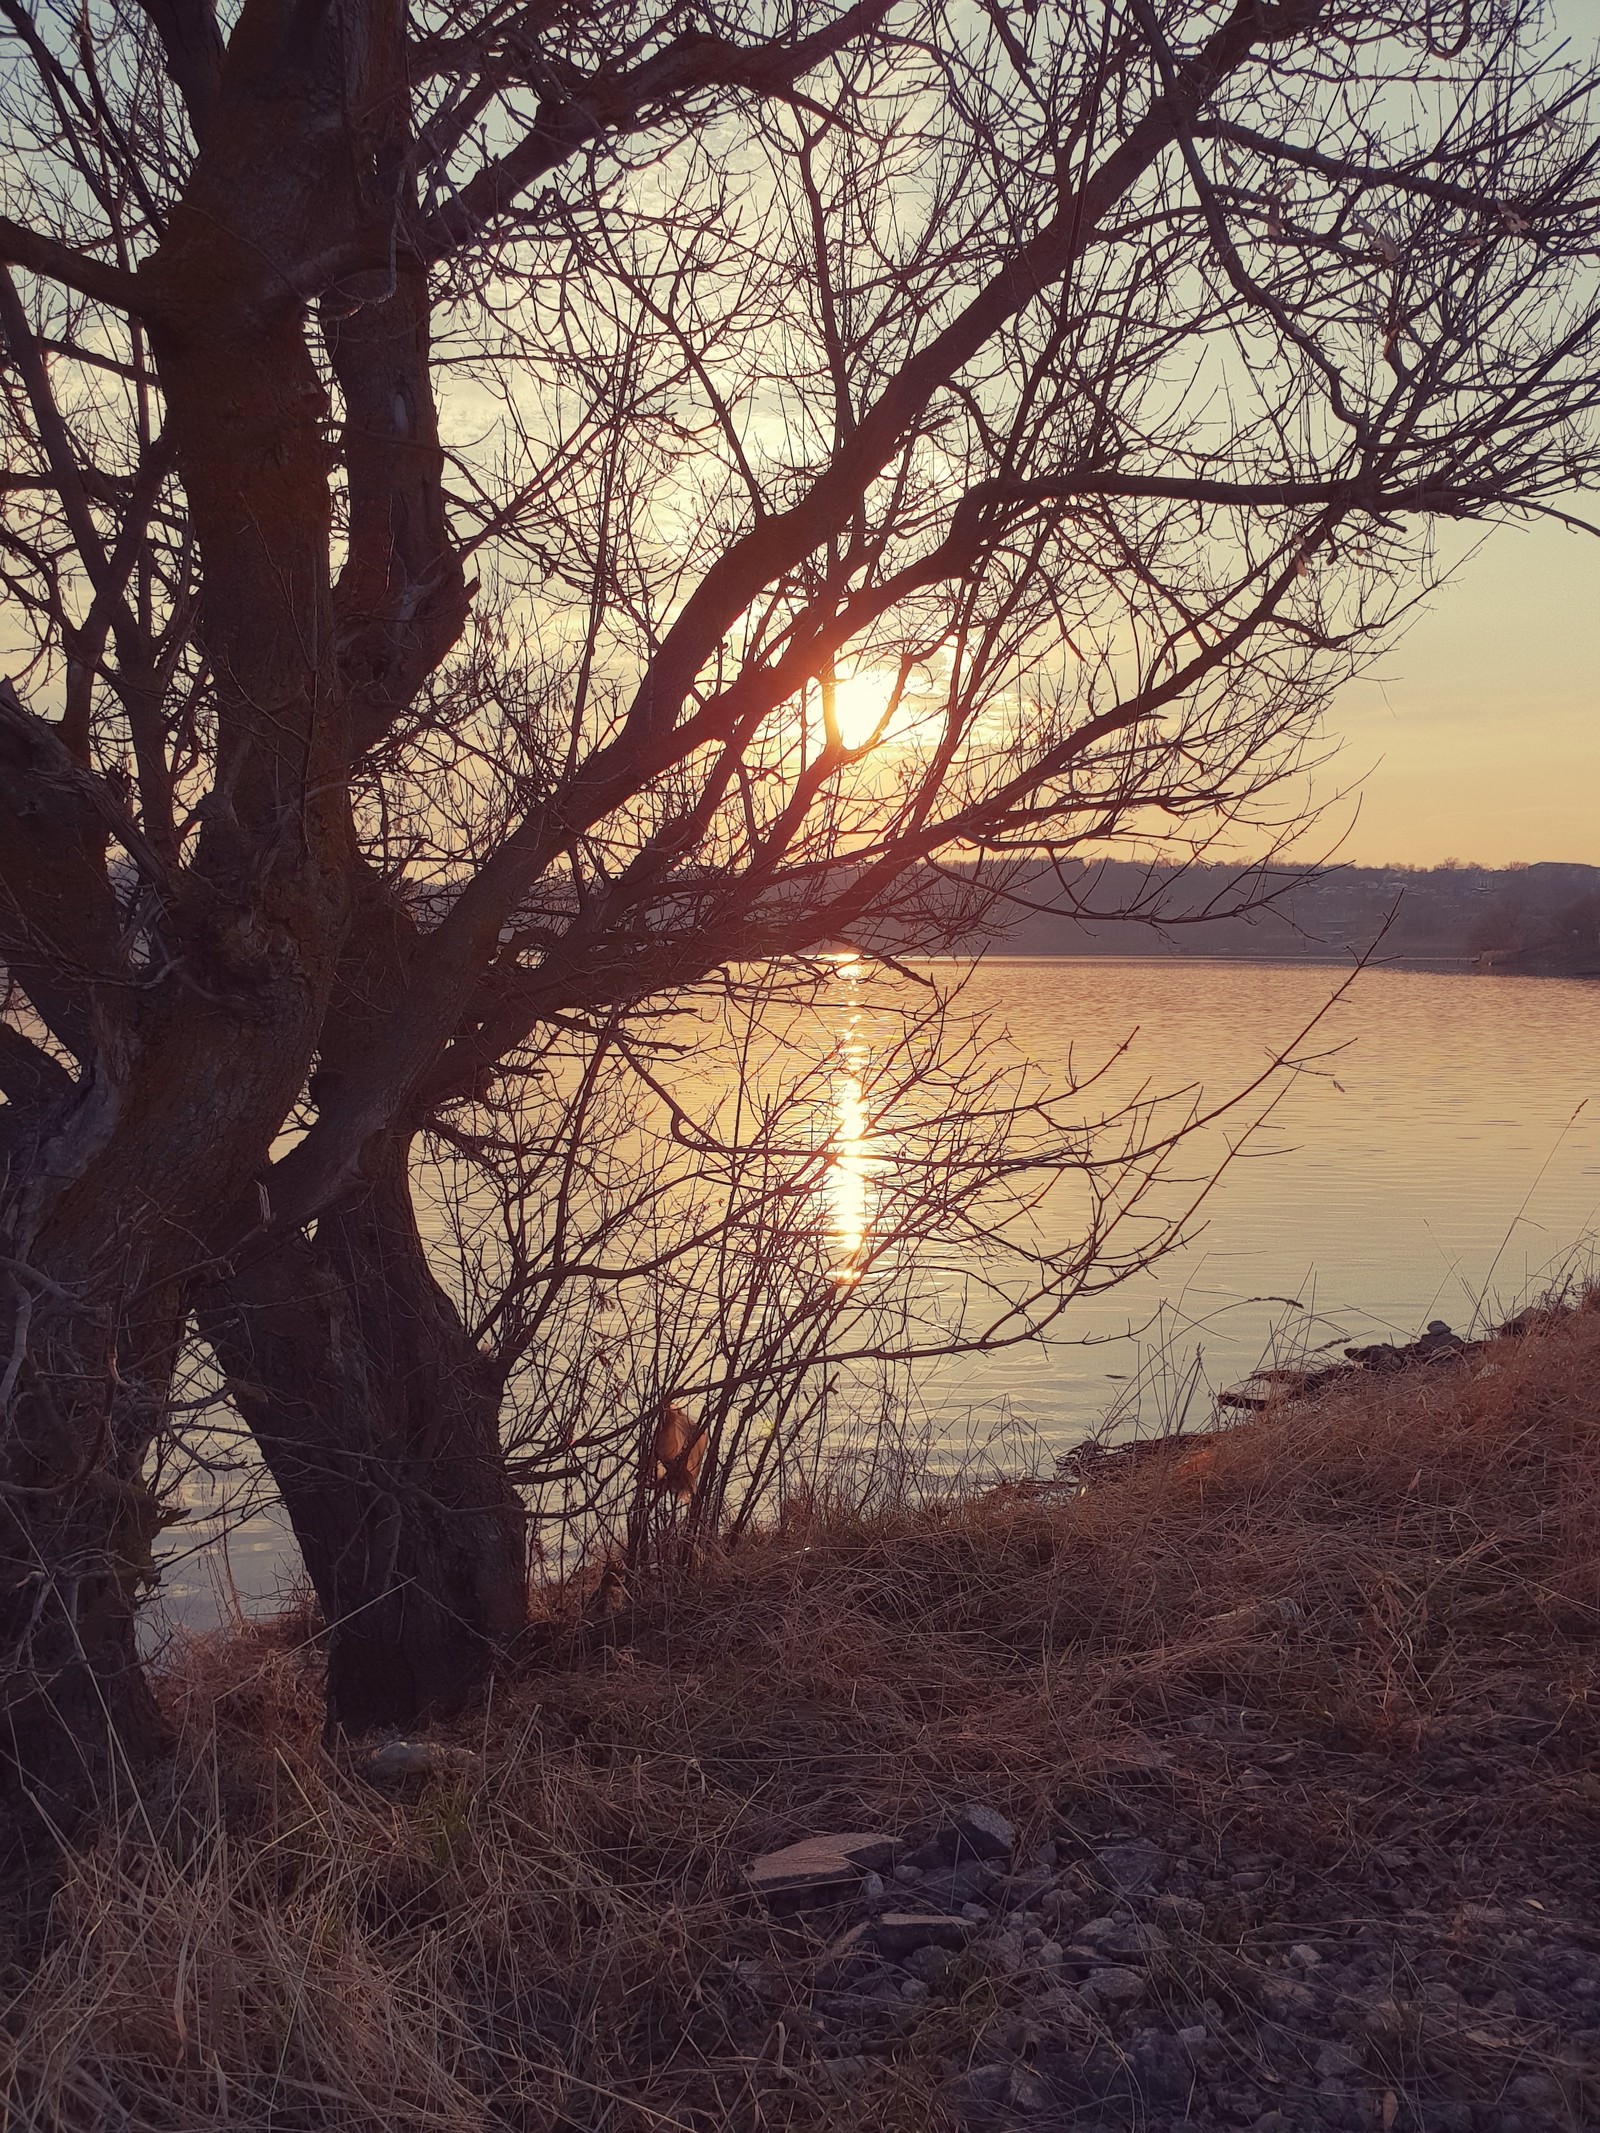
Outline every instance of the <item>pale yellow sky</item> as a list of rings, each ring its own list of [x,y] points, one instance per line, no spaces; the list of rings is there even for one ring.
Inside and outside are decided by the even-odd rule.
[[[1556,860],[1600,863],[1600,540],[1546,524],[1495,529],[1376,670],[1341,693],[1330,721],[1330,735],[1343,746],[1318,783],[1325,794],[1360,777],[1360,791],[1326,816],[1322,833],[1354,817],[1338,856],[1354,864],[1435,863],[1449,856],[1490,865]],[[1588,515],[1600,521],[1600,499],[1591,499]],[[1468,542],[1457,535],[1454,554],[1467,553]]]

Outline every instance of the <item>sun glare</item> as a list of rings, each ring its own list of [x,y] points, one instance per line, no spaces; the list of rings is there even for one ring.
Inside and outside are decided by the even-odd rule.
[[[834,711],[840,737],[847,748],[859,748],[871,741],[893,700],[898,675],[890,668],[866,668],[838,679],[834,688]],[[903,740],[915,719],[915,710],[909,695],[904,693],[889,718],[882,741]]]

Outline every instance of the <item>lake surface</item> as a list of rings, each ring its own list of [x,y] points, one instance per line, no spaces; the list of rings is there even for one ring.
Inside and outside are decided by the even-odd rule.
[[[1462,1331],[1494,1322],[1568,1272],[1587,1273],[1600,1214],[1600,983],[1379,969],[1360,973],[1342,1000],[1326,1007],[1341,978],[1325,966],[1207,962],[1196,959],[991,960],[962,986],[961,1011],[984,1017],[989,1057],[1031,1064],[1047,1081],[1110,1060],[1101,1100],[1147,1088],[1201,1090],[1208,1106],[1236,1093],[1291,1047],[1297,1062],[1253,1102],[1210,1126],[1183,1148],[1156,1202],[1176,1214],[1275,1093],[1276,1105],[1227,1160],[1181,1247],[1118,1289],[1074,1303],[1048,1343],[929,1366],[918,1391],[928,1430],[954,1456],[1045,1460],[1109,1421],[1112,1432],[1209,1418],[1215,1393],[1269,1358],[1417,1334],[1434,1317]],[[294,1549],[271,1507],[245,1498],[219,1547],[216,1519],[172,1530],[163,1596],[166,1615],[196,1628],[276,1600],[295,1571]],[[877,1024],[843,969],[837,992],[799,1031],[832,1066],[837,1133],[845,1153],[822,1192],[817,1221],[840,1235],[872,1222],[875,1169],[893,1150],[860,1138]],[[1067,1181],[1031,1217],[1041,1243],[1065,1243],[1080,1208]],[[1313,1035],[1295,1042],[1326,1006]]]
[[[1077,1438],[1108,1405],[1142,1393],[1142,1420],[1159,1420],[1201,1357],[1191,1419],[1202,1419],[1213,1392],[1252,1370],[1267,1353],[1414,1336],[1437,1316],[1460,1330],[1501,1319],[1570,1268],[1586,1271],[1600,1212],[1600,984],[1382,969],[1363,972],[1300,1046],[1276,1107],[1232,1159],[1201,1208],[1192,1241],[1119,1290],[1080,1302],[1047,1357],[1014,1353],[974,1361],[929,1391],[953,1418],[960,1401],[1005,1402],[1052,1443]],[[1121,1077],[1167,1085],[1195,1081],[1214,1099],[1246,1085],[1319,1014],[1340,982],[1325,966],[1176,961],[990,963],[976,975],[1018,1047],[1042,1063],[1109,1050],[1136,1029]],[[1185,1176],[1200,1177],[1245,1114],[1222,1122],[1179,1162]]]

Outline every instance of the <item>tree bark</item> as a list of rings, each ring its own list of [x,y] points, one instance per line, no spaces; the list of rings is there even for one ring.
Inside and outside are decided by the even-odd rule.
[[[320,1222],[315,1240],[296,1235],[239,1270],[202,1300],[199,1320],[282,1497],[327,1625],[329,1724],[354,1734],[382,1726],[410,1727],[458,1708],[487,1675],[496,1652],[525,1626],[527,1605],[525,1509],[507,1474],[499,1436],[500,1372],[470,1339],[454,1306],[432,1276],[410,1198],[405,1145],[397,1140],[386,1148],[382,1169],[357,1199]]]

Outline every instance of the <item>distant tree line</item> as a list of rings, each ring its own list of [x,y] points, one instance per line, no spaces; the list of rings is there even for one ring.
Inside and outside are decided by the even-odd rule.
[[[1307,870],[1075,860],[1060,866],[1021,865],[986,911],[985,936],[993,953],[1047,956],[1209,956],[1349,962],[1353,956],[1456,963],[1484,969],[1570,975],[1600,974],[1600,867],[1550,862],[1491,870],[1454,862],[1436,867],[1330,867]]]

